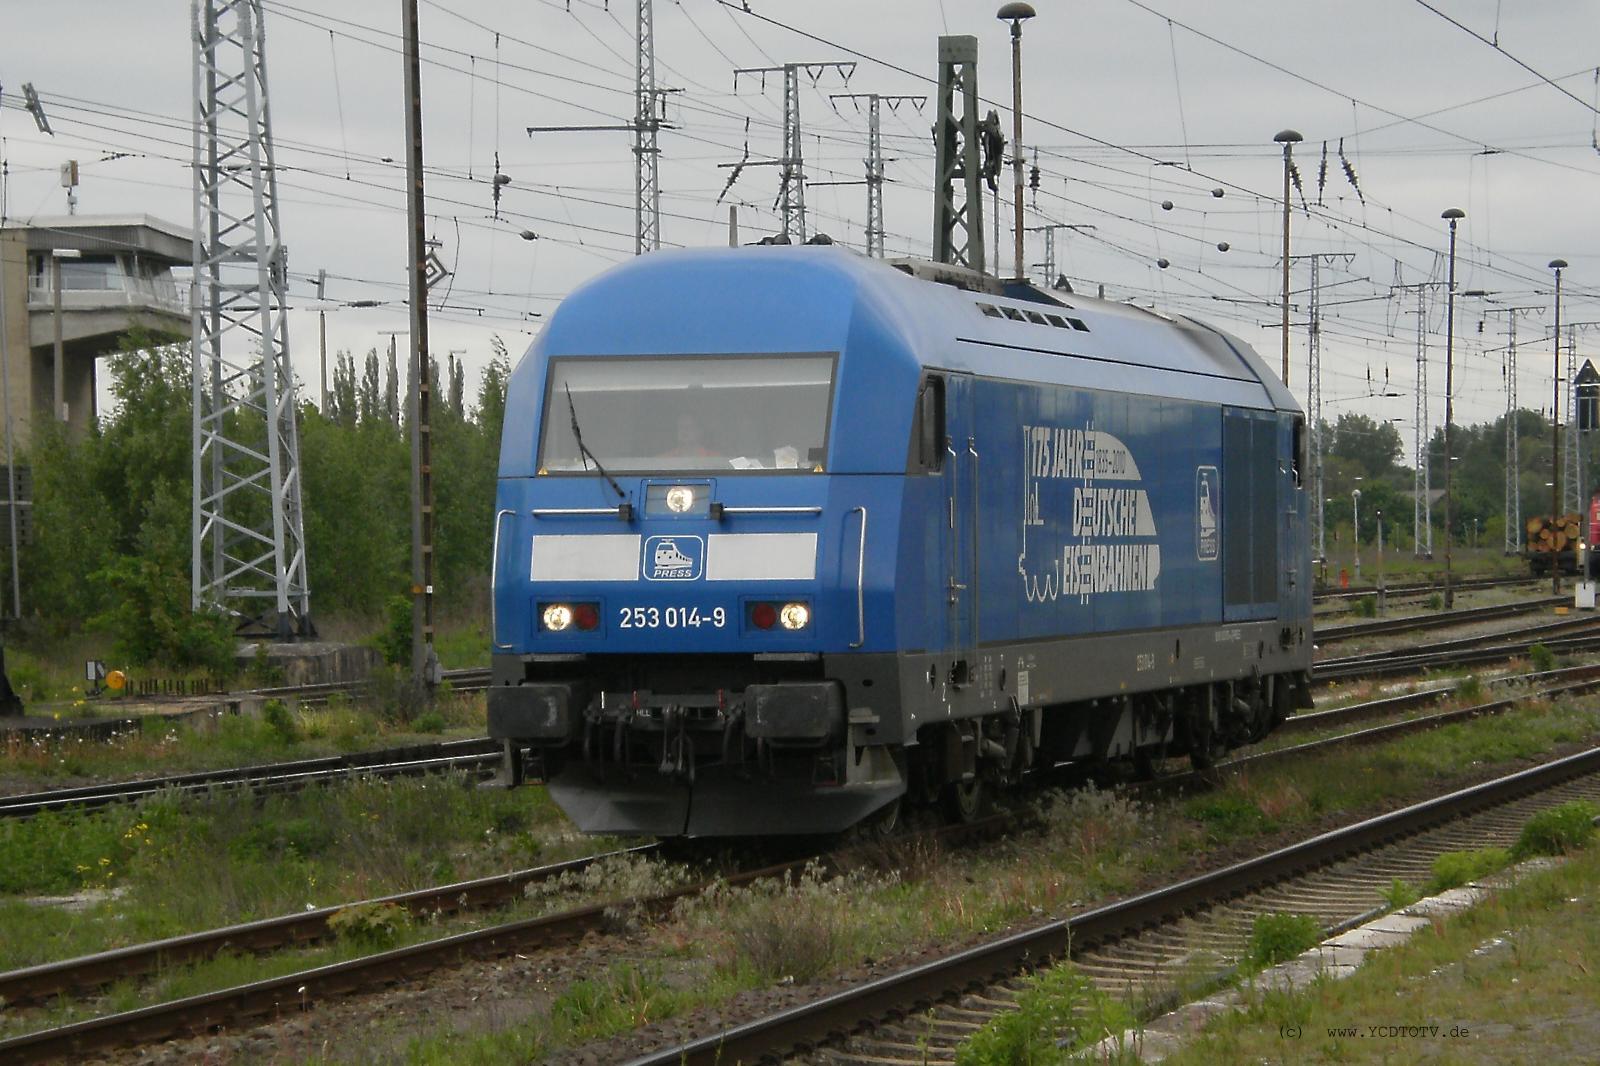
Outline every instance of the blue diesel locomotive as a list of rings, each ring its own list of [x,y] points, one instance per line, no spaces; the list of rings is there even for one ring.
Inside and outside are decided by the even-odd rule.
[[[706,836],[833,832],[864,822],[892,823],[904,804],[943,804],[953,817],[972,817],[986,793],[1041,765],[1186,753],[1202,766],[1223,749],[1261,736],[1309,697],[1312,586],[1301,463],[1303,418],[1292,397],[1248,345],[1194,320],[1017,284],[930,263],[872,261],[833,246],[653,252],[581,286],[565,300],[510,379],[494,529],[491,736],[504,742],[511,783],[537,777],[584,831]]]

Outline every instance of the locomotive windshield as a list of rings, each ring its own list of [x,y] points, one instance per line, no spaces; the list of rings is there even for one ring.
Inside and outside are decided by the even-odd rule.
[[[593,471],[596,459],[608,472],[700,472],[742,470],[820,470],[825,462],[834,362],[833,355],[740,356],[554,359],[549,366],[539,467],[547,472]]]

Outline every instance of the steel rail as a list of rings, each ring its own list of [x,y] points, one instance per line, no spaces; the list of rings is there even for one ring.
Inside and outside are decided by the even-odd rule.
[[[470,958],[499,956],[526,949],[549,949],[606,929],[609,912],[620,905],[638,908],[652,914],[665,913],[674,903],[719,885],[739,886],[763,879],[798,875],[820,857],[813,854],[795,860],[726,875],[644,897],[584,906],[535,918],[494,925],[299,972],[0,1040],[0,1061],[9,1064],[45,1061],[136,1042],[145,1043],[204,1032],[240,1021],[302,1009],[319,1000],[383,986]],[[995,835],[1008,820],[996,815],[968,825],[948,826],[927,835],[942,839]],[[822,859],[826,864],[848,856],[847,852]]]
[[[1336,626],[1315,627],[1315,641],[1318,645],[1375,635],[1446,627],[1516,616],[1571,602],[1569,597],[1544,597],[1510,604],[1465,609],[1399,618],[1382,619]]]
[[[166,967],[211,958],[225,951],[267,952],[289,945],[304,945],[333,935],[328,920],[344,909],[394,904],[419,917],[499,906],[518,897],[531,885],[584,869],[606,858],[655,853],[660,845],[650,843],[508,873],[336,905],[159,940],[0,973],[0,998],[9,1007],[38,1002],[61,994],[81,994],[125,978],[148,975]]]
[[[720,1066],[768,1061],[786,1051],[832,1041],[886,1017],[899,1016],[980,986],[1170,921],[1214,903],[1459,818],[1600,771],[1599,747],[1360,822],[1188,880],[999,938],[936,961],[927,962],[685,1043],[634,1058],[627,1066]]]
[[[47,810],[88,809],[139,799],[169,790],[188,793],[229,786],[281,789],[359,775],[387,777],[456,770],[480,771],[499,767],[500,748],[489,740],[474,738],[285,762],[136,780],[128,780],[0,797],[0,817],[28,817]]]
[[[527,921],[509,923],[264,982],[184,999],[0,1042],[0,1052],[22,1055],[18,1062],[123,1043],[119,1019],[136,1026],[138,1039],[156,1039],[194,1029],[197,1019],[218,1018],[233,1003],[244,1018],[297,1005],[332,992],[348,992],[382,983],[476,955],[502,953],[524,944],[542,946],[566,942],[593,929],[605,906],[591,906]],[[332,907],[0,974],[0,996],[13,1003],[33,1002],[51,995],[99,987],[118,978],[149,973],[161,966],[208,957],[227,947],[260,950],[327,937],[327,919],[342,907]],[[1139,787],[1140,792],[1181,792],[1212,787],[1226,774],[1244,768],[1291,761],[1325,750],[1379,741],[1509,709],[1528,698],[1600,688],[1600,664],[1522,676],[1524,680],[1557,680],[1557,685],[1485,704],[1393,723],[1228,761],[1209,771],[1175,775]],[[420,913],[490,905],[515,896],[527,883],[586,866],[603,855],[548,867],[387,897],[365,903],[394,902]],[[1399,710],[1416,697],[1449,695],[1445,689],[1303,716],[1318,726]],[[797,872],[811,858],[725,877],[730,885]],[[631,902],[657,912],[676,900],[708,888],[710,881]],[[997,816],[970,827],[948,827],[935,835],[990,833],[1014,820]]]
[[[1473,579],[1451,582],[1456,591],[1536,583],[1530,576]],[[1375,586],[1361,586],[1347,589],[1327,590],[1315,593],[1313,597],[1315,603],[1324,603],[1375,596],[1378,590]],[[1442,591],[1443,585],[1428,582],[1410,582],[1387,585],[1385,595],[1390,598],[1407,597]]]

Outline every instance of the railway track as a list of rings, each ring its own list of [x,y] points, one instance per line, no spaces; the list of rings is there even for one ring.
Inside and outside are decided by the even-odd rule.
[[[1600,649],[1600,619],[1579,618],[1431,643],[1422,650],[1399,648],[1344,657],[1323,658],[1314,664],[1313,677],[1318,683],[1419,673],[1436,669],[1474,665],[1527,655],[1535,645],[1542,645],[1557,655]]]
[[[396,777],[461,771],[487,777],[500,766],[500,746],[485,738],[449,741],[256,766],[91,785],[0,797],[0,818],[31,816],[47,810],[88,809],[135,800],[165,792],[192,794],[227,787],[284,791],[356,776]]]
[[[1456,591],[1474,590],[1536,583],[1538,579],[1528,576],[1468,579],[1451,582]],[[1377,590],[1376,585],[1315,592],[1313,598],[1314,604],[1332,604],[1376,596]],[[1386,585],[1385,594],[1387,599],[1408,598],[1443,592],[1443,584],[1433,582],[1405,582]]]
[[[472,958],[561,945],[602,927],[611,902],[498,925],[298,973],[0,1041],[0,1060],[25,1062],[189,1034],[302,1007],[315,1000],[364,991]],[[343,907],[329,907],[0,974],[0,998],[9,1004],[35,1003],[55,995],[88,993],[115,980],[150,974],[168,966],[210,958],[225,950],[267,951],[329,937],[328,919]],[[1500,713],[1533,696],[1600,689],[1600,665],[1575,667],[1520,678],[1539,686],[1534,692],[1231,760],[1210,772],[1173,775],[1139,787],[1146,794],[1204,790],[1229,770],[1295,760],[1336,747],[1368,744],[1480,715]],[[491,907],[517,898],[529,886],[620,853],[613,852],[501,876],[422,890],[344,906],[395,903],[419,915]],[[1450,695],[1443,689],[1306,715],[1300,728],[1321,729],[1401,712]],[[1018,819],[998,816],[977,824],[938,831],[942,839],[991,836],[1016,830]],[[625,902],[621,905],[659,914],[680,898],[705,890],[709,882]],[[723,879],[731,885],[796,872],[814,856],[788,863],[740,872]],[[647,855],[653,847],[646,845],[626,853]]]
[[[1509,604],[1457,610],[1400,618],[1391,618],[1333,626],[1320,626],[1315,628],[1315,642],[1320,647],[1336,642],[1372,636],[1464,625],[1527,614],[1570,603],[1570,597],[1543,597]]]
[[[1201,949],[1223,960],[1237,958],[1254,915],[1285,911],[1311,913],[1328,929],[1375,917],[1379,889],[1396,877],[1419,878],[1442,851],[1510,841],[1530,811],[1574,797],[1600,797],[1600,748],[1595,748],[1380,816],[1176,884],[1006,936],[951,955],[861,983],[816,1000],[726,1028],[702,1038],[637,1057],[628,1066],[688,1066],[764,1062],[792,1054],[801,1061],[835,1066],[952,1063],[955,1048],[989,1019],[1016,1006],[1022,974],[1069,958],[1084,974],[1115,995],[1170,973]]]

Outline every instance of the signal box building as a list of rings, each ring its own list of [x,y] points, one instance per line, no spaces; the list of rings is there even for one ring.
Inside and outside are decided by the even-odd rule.
[[[173,267],[188,267],[193,259],[190,231],[145,215],[72,215],[5,224],[0,230],[0,355],[4,362],[0,406],[9,416],[14,447],[24,451],[41,420],[60,418],[73,430],[84,430],[96,417],[96,363],[116,351],[122,337],[136,329],[165,342],[187,340],[191,326],[187,287],[172,276]]]

